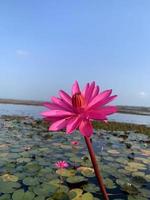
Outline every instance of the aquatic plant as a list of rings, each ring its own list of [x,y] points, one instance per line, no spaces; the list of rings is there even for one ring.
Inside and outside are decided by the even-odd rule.
[[[52,97],[50,102],[45,102],[44,105],[45,106],[51,110],[49,110],[42,113],[44,118],[52,123],[49,128],[50,131],[57,131],[66,128],[66,133],[71,134],[74,130],[79,129],[80,133],[84,136],[89,152],[95,173],[101,190],[103,194],[104,199],[108,200],[109,199],[104,185],[102,177],[98,168],[98,165],[96,161],[95,155],[90,139],[93,133],[93,129],[92,122],[94,120],[100,121],[107,122],[107,116],[118,111],[115,106],[105,106],[117,96],[115,95],[111,96],[112,90],[106,90],[102,92],[99,91],[99,86],[95,85],[95,82],[90,83],[92,84],[87,83],[83,91],[81,91],[79,85],[76,80],[72,87],[72,96],[68,95],[67,93],[62,90],[59,91],[59,97]]]
[[[71,141],[71,144],[77,146],[75,145],[79,145],[79,141]]]
[[[66,168],[70,165],[65,161],[59,161],[55,163],[55,167],[60,168]]]

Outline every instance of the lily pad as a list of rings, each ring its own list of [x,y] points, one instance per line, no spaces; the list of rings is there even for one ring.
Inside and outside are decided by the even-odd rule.
[[[115,184],[111,179],[107,178],[105,179],[104,180],[105,185],[108,189],[112,189],[116,188],[116,185]]]
[[[72,176],[70,177],[69,177],[65,180],[69,183],[73,183],[71,184],[76,183],[80,183],[88,180],[82,176]]]
[[[121,187],[121,189],[129,194],[133,195],[137,195],[139,192],[137,188],[131,183],[127,182],[124,182],[120,180],[117,180],[117,182]]]
[[[89,193],[84,193],[82,196],[82,200],[94,200],[94,198],[92,194],[88,192]]]
[[[98,188],[95,184],[89,183],[83,186],[83,190],[91,193],[95,193],[99,191],[100,190],[99,187]]]
[[[12,198],[14,200],[21,200],[19,199],[24,200],[33,200],[35,196],[36,195],[32,192],[28,192],[30,191],[24,192],[24,190],[22,189],[18,190],[17,190],[13,193]]]
[[[83,176],[84,175],[86,177],[94,177],[95,176],[94,171],[94,169],[93,168],[85,167],[80,167],[76,169],[81,172]]]
[[[10,194],[5,194],[1,196],[0,195],[0,200],[10,200],[11,198]]]
[[[15,191],[16,189],[20,187],[20,184],[16,182],[5,182],[0,180],[0,192],[3,193],[11,193]]]
[[[64,192],[60,192],[60,190],[58,193],[58,191],[53,195],[52,199],[55,200],[70,200],[69,196]]]
[[[5,174],[0,177],[4,182],[10,182],[8,181],[13,182],[17,182],[18,181],[18,177],[14,175],[9,174]]]
[[[32,186],[37,185],[39,184],[39,182],[37,178],[30,177],[26,177],[23,181],[24,184],[30,186],[34,185]]]
[[[79,157],[75,156],[74,156],[70,158],[70,162],[71,161],[75,163],[81,163],[82,161]]]
[[[58,169],[56,172],[57,174],[62,176],[67,177],[74,176],[75,174],[75,170],[69,169],[65,169],[61,168],[63,169]]]
[[[38,196],[47,197],[48,197],[56,192],[58,187],[50,184],[43,183],[42,185],[39,185],[33,188],[34,193],[38,195]]]
[[[69,196],[71,200],[77,200],[81,198],[82,196],[83,190],[78,188],[76,188],[69,191]]]

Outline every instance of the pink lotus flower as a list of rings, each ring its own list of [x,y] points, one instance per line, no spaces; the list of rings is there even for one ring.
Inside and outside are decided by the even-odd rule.
[[[74,145],[78,145],[79,143],[79,141],[71,141],[71,144]]]
[[[70,165],[65,161],[59,161],[55,163],[55,167],[60,168],[66,168]]]
[[[53,123],[51,125],[49,128],[50,131],[57,131],[66,128],[66,133],[70,134],[75,130],[79,128],[80,132],[84,136],[90,137],[92,135],[93,131],[92,123],[90,123],[94,120],[102,121],[106,122],[107,120],[107,115],[113,114],[113,113],[117,112],[117,110],[115,106],[105,106],[117,96],[115,95],[111,96],[112,90],[108,90],[101,92],[99,90],[99,86],[95,86],[95,82],[89,83],[86,84],[85,88],[81,91],[77,81],[74,82],[72,89],[72,94],[71,96],[62,90],[59,91],[59,96],[61,97],[53,97],[51,98],[51,102],[45,102],[44,105],[45,106],[51,110],[47,111],[46,111],[41,114],[49,121]]]

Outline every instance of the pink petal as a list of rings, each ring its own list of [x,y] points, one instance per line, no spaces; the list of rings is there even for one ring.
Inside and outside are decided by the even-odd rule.
[[[93,109],[101,105],[102,100],[103,100],[109,97],[107,96],[110,96],[111,92],[113,91],[111,90],[107,90],[99,94],[89,103],[88,108],[89,109]]]
[[[113,100],[118,96],[116,95],[112,96],[111,96],[107,98],[102,100],[101,102],[101,106],[107,104]]]
[[[79,129],[82,135],[88,137],[90,137],[93,133],[93,128],[91,122],[88,120],[82,120],[81,125],[80,123]]]
[[[50,109],[57,109],[61,108],[61,109],[63,108],[53,103],[49,102],[44,102],[43,105],[44,106]]]
[[[107,107],[102,107],[97,110],[94,110],[90,111],[89,116],[90,119],[99,120],[103,120],[101,121],[106,120],[106,116],[117,112],[117,107],[115,106],[105,106]]]
[[[74,117],[69,121],[67,126],[66,129],[66,130],[68,134],[72,133],[75,129],[77,129],[81,121],[81,119],[78,115],[78,117]]]
[[[72,111],[72,106],[71,106],[61,99],[59,98],[57,98],[53,96],[51,99],[52,102],[61,107],[65,109],[66,110]]]
[[[87,103],[88,103],[92,95],[93,91],[95,87],[95,82],[93,81],[89,87],[85,95],[85,99]]]
[[[67,93],[62,90],[61,91],[60,89],[59,94],[63,101],[65,101],[67,104],[72,105],[72,99]]]
[[[62,129],[66,127],[68,120],[66,119],[63,119],[59,120],[53,123],[49,128],[50,131],[57,131]]]
[[[80,90],[79,86],[78,81],[75,81],[75,82],[72,87],[72,95],[77,94],[75,93],[80,93]]]
[[[93,91],[93,92],[92,96],[90,100],[91,100],[97,96],[99,92],[99,86],[96,86]]]
[[[87,92],[89,87],[89,83],[87,83],[83,91],[82,92],[83,96],[85,97],[85,96]]]
[[[117,112],[117,107],[115,106],[108,106],[100,108],[96,111],[94,111],[98,113],[106,116],[107,115],[109,115]]]
[[[89,113],[89,117],[90,119],[99,120],[105,120],[106,118],[106,116],[105,115],[101,113],[96,110],[95,112],[95,110]]]
[[[45,117],[61,117],[70,116],[74,115],[74,113],[62,110],[49,110],[51,111],[46,111],[41,114]]]

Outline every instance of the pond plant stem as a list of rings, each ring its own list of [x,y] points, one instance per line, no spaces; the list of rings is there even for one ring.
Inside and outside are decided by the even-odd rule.
[[[97,163],[94,151],[92,144],[90,140],[90,137],[86,137],[85,135],[84,139],[85,137],[85,141],[87,145],[88,149],[90,155],[94,170],[95,174],[97,178],[98,183],[100,188],[100,190],[102,193],[104,200],[109,200],[108,193],[107,195],[106,189],[104,184],[103,179],[100,173],[100,170],[98,166],[98,163]]]

